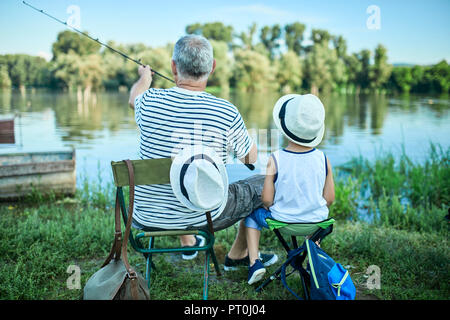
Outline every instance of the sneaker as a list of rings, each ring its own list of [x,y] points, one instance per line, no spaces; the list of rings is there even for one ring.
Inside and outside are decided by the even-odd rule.
[[[198,253],[198,251],[187,251],[182,253],[182,259],[187,260],[191,260],[197,257]],[[196,234],[195,239],[196,237],[196,242],[194,246],[204,246],[205,244],[205,238],[202,236],[197,236]],[[188,247],[190,246],[186,246],[184,247]]]
[[[265,268],[266,267],[270,266],[274,264],[278,261],[278,256],[275,254],[271,254],[259,253],[259,258],[262,262]]]
[[[248,280],[248,284],[250,285],[261,280],[262,280],[263,277],[266,271],[266,269],[264,267],[262,262],[258,259],[257,259],[253,265],[254,266],[249,266]]]
[[[248,256],[245,257],[241,259],[232,259],[228,257],[228,255],[227,254],[225,258],[224,269],[226,271],[234,271],[238,269],[238,267],[243,266],[248,266],[250,262]],[[264,267],[268,267],[268,266],[272,265],[278,261],[278,256],[275,254],[271,254],[259,253],[259,258],[261,261]]]
[[[227,271],[234,271],[238,269],[238,267],[243,266],[248,266],[250,262],[249,259],[248,255],[245,257],[241,259],[232,259],[227,256],[229,255],[226,255],[224,265],[224,270]]]

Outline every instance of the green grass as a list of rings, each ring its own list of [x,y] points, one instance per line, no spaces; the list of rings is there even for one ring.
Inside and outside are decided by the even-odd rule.
[[[347,267],[357,288],[357,299],[450,299],[449,272],[450,251],[448,244],[448,222],[444,219],[449,203],[449,154],[432,145],[429,159],[424,163],[414,163],[404,155],[398,161],[387,155],[371,163],[363,159],[354,159],[349,170],[336,170],[336,201],[332,208],[331,215],[338,219],[332,234],[323,241],[322,248],[338,262]],[[22,202],[0,204],[0,299],[80,299],[83,290],[68,289],[66,283],[68,277],[67,268],[72,264],[81,268],[81,288],[100,266],[109,252],[114,232],[114,189],[112,185],[91,184],[86,179],[74,198],[45,197],[35,192]],[[157,268],[152,275],[151,299],[202,299],[202,277],[204,253],[192,261],[183,261],[179,254],[156,255],[155,262]],[[273,281],[262,293],[257,293],[246,283],[247,275],[246,268],[217,277],[211,267],[209,298],[220,300],[236,300],[259,299],[282,300],[295,298],[277,281]],[[216,233],[216,253],[221,264],[234,239],[237,230],[235,226]],[[261,239],[261,250],[265,252],[276,252],[283,261],[285,255],[272,232],[264,229]],[[381,272],[381,288],[370,290],[366,287],[367,279],[366,270],[371,265],[377,265]],[[144,274],[144,259],[129,249],[130,261],[140,272]],[[173,237],[165,240],[157,239],[156,245],[175,243],[179,240]],[[299,291],[299,280],[290,276],[288,283]],[[371,217],[371,224],[361,218],[361,211]],[[268,268],[268,273],[274,272],[280,263]]]
[[[385,154],[371,162],[361,157],[355,158],[342,168],[338,168],[336,182],[336,202],[331,209],[331,214],[339,218],[351,218],[355,220],[362,219],[359,213],[364,212],[372,223],[379,226],[393,226],[398,229],[415,231],[448,233],[448,225],[444,218],[448,211],[450,203],[450,148],[445,151],[439,146],[431,144],[428,157],[424,163],[414,162],[404,153],[396,160],[392,154]]]

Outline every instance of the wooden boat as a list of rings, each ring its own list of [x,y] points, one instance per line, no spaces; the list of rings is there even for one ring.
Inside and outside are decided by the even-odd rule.
[[[5,154],[0,154],[0,200],[6,200],[19,199],[36,192],[43,195],[51,193],[58,194],[74,195],[76,188],[76,171],[75,150],[68,151],[40,152]]]
[[[15,143],[14,130],[14,119],[3,119],[1,120],[0,121],[0,144],[13,144]]]

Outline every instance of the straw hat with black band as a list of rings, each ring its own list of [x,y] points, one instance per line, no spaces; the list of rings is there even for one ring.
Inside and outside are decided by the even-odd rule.
[[[297,94],[289,94],[280,98],[276,103],[273,110],[273,118],[276,126],[289,140],[297,144],[307,147],[314,147],[321,143],[325,129],[324,119],[325,121],[325,112],[324,107],[319,98],[314,95],[310,94],[301,95]]]
[[[218,213],[222,212],[227,202],[228,194],[228,176],[224,165],[222,161],[211,148],[200,145],[195,145],[186,147],[179,152],[173,160],[170,171],[170,181],[174,194],[179,201],[188,208],[197,212],[205,212],[214,210],[219,208]]]

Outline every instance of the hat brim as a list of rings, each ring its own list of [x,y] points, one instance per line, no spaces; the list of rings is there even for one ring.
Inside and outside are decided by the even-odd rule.
[[[286,134],[282,128],[280,120],[279,115],[281,108],[286,101],[293,98],[299,97],[302,95],[296,94],[289,94],[280,98],[276,103],[273,110],[273,118],[276,128],[281,131],[286,138],[296,144],[307,147],[315,147],[320,144],[323,138],[325,130],[325,125],[323,125],[319,132],[314,140],[308,143],[305,143],[299,142],[293,139]]]
[[[228,174],[222,160],[217,156],[211,148],[196,145],[194,146],[187,146],[179,152],[173,160],[170,170],[170,181],[174,195],[187,208],[196,212],[204,212],[216,210],[218,208],[217,215],[222,212],[226,205],[228,197]],[[207,210],[197,207],[184,196],[181,190],[180,179],[180,173],[183,166],[190,158],[197,154],[205,154],[213,160],[219,171],[224,187],[224,192],[222,202],[220,206]]]

